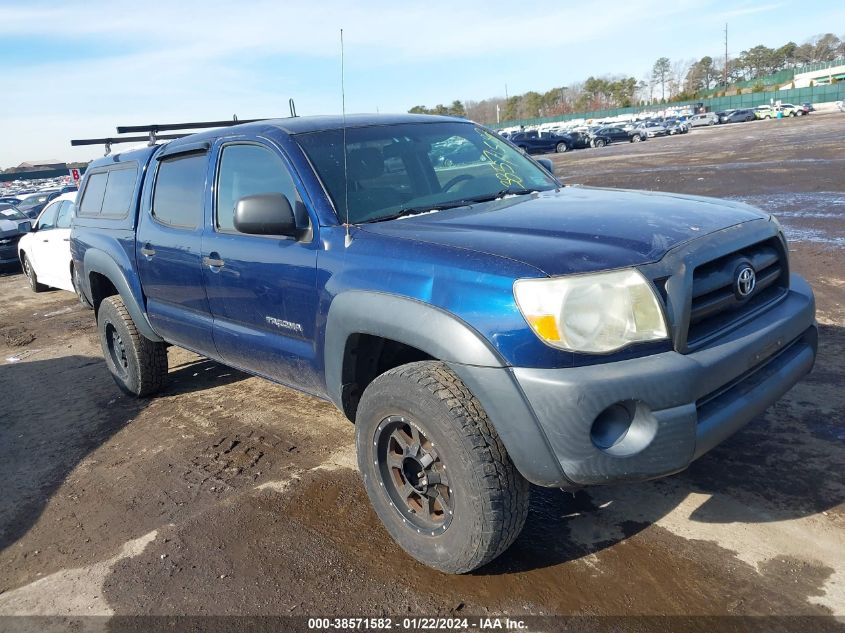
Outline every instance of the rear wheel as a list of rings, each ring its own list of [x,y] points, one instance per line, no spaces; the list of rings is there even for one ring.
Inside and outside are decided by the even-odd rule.
[[[637,143],[642,141],[643,139],[641,135],[637,134],[638,135],[633,135],[631,139],[631,142]]]
[[[119,388],[130,395],[141,397],[152,395],[162,387],[168,369],[166,344],[162,342],[153,342],[139,333],[122,299],[118,296],[112,296],[103,300],[99,308],[97,318],[99,334],[103,353],[108,368]]]
[[[506,550],[521,532],[528,510],[529,484],[517,471],[479,402],[456,375],[442,362],[427,361],[408,364],[382,374],[369,385],[362,396],[356,417],[356,443],[358,463],[370,501],[389,533],[408,554],[427,565],[448,573],[466,573],[486,564]]]
[[[33,292],[38,293],[42,292],[47,289],[47,286],[39,283],[37,279],[37,275],[27,255],[24,255],[22,265],[24,273],[26,276],[30,287]]]
[[[561,142],[556,145],[556,152],[559,153],[564,153],[569,150],[568,146],[565,142]]]

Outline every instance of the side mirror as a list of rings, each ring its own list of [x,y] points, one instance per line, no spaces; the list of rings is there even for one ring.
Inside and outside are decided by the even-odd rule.
[[[537,159],[537,162],[547,170],[550,174],[554,176],[554,167],[552,161],[549,159],[540,158],[542,159]]]
[[[32,223],[29,221],[24,221],[26,222],[22,222],[19,226],[22,231],[22,232],[27,233],[33,232],[34,230]]]
[[[246,196],[241,198],[236,203],[234,215],[234,228],[241,233],[260,235],[295,236],[297,231],[294,213],[289,200],[282,193],[269,193]]]

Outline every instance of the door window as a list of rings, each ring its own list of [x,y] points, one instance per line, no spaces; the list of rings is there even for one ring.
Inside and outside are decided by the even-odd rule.
[[[108,172],[100,172],[89,175],[81,202],[80,211],[80,215],[88,216],[99,215],[103,204],[103,200],[108,176]]]
[[[206,153],[195,153],[182,155],[160,161],[156,181],[152,204],[152,216],[161,223],[172,227],[195,229],[202,223],[207,157]]]
[[[131,201],[135,188],[137,172],[137,168],[131,167],[110,170],[104,196],[101,212],[103,216],[122,217],[126,216],[129,211]]]
[[[69,200],[64,200],[59,203],[60,205],[57,215],[56,224],[56,228],[62,228],[64,229],[71,228],[71,223],[74,207],[74,203]]]
[[[60,202],[55,202],[46,207],[46,208],[41,215],[38,222],[38,230],[41,231],[53,229],[56,225],[56,218]]]
[[[217,186],[216,215],[216,228],[225,232],[234,231],[234,214],[235,206],[240,198],[251,195],[277,193],[285,195],[294,209],[299,198],[293,181],[286,166],[280,157],[267,148],[253,144],[224,145],[220,162]]]

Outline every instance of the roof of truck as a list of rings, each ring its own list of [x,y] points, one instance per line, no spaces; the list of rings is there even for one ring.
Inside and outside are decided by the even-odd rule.
[[[404,114],[349,114],[345,118],[341,115],[307,116],[264,120],[228,127],[212,129],[171,141],[173,146],[237,134],[241,132],[261,130],[269,126],[277,128],[287,134],[293,135],[319,131],[342,129],[343,127],[352,128],[379,125],[392,125],[410,123],[468,122],[464,119],[434,115]]]
[[[233,126],[216,128],[200,132],[167,142],[167,146],[175,149],[182,145],[205,141],[212,141],[222,136],[236,135],[240,133],[264,130],[268,127],[274,127],[287,134],[292,135],[320,131],[371,126],[376,125],[393,125],[407,123],[469,122],[465,119],[435,115],[407,114],[351,114],[344,117],[340,115],[308,116],[262,120]],[[90,164],[89,169],[120,162],[136,160],[142,164],[146,163],[150,155],[158,149],[159,145],[121,152],[97,159]]]

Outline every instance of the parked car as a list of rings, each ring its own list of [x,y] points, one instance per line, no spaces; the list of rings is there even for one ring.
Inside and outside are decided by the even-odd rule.
[[[22,196],[18,205],[19,210],[31,219],[36,219],[48,202],[61,194],[57,191],[44,191]]]
[[[465,574],[504,552],[521,532],[529,507],[530,484],[567,489],[645,480],[679,472],[751,421],[811,370],[818,345],[811,286],[790,270],[788,247],[779,223],[768,213],[743,204],[689,196],[562,186],[548,170],[495,134],[467,120],[420,115],[299,117],[236,125],[94,160],[84,176],[70,240],[74,267],[80,271],[80,290],[93,306],[105,362],[117,385],[132,396],[152,396],[166,381],[168,345],[175,345],[331,401],[354,423],[358,465],[370,502],[389,533],[409,555],[441,571]],[[463,169],[435,171],[427,147],[450,138],[474,144],[495,158]],[[388,174],[382,164],[398,157],[404,172]]]
[[[21,202],[20,198],[16,196],[0,196],[0,204],[9,204],[17,207]]]
[[[668,134],[668,130],[663,124],[652,121],[644,121],[635,126],[632,131],[633,133],[646,134],[647,138],[650,138],[658,136],[663,136]]]
[[[843,100],[836,103],[837,107],[840,112],[845,112],[845,100]]]
[[[776,111],[782,112],[784,117],[788,117],[803,116],[804,112],[803,109],[796,106],[792,104],[787,103],[783,103],[776,107]]]
[[[806,115],[816,111],[812,103],[808,102],[804,102],[799,108]]]
[[[754,111],[750,109],[739,109],[724,113],[720,118],[720,123],[724,124],[728,123],[747,122],[755,120],[756,118]]]
[[[644,130],[634,131],[627,131],[620,127],[610,127],[601,127],[592,134],[592,143],[594,147],[599,147],[616,142],[639,142],[648,138],[647,134]]]
[[[664,120],[663,124],[666,128],[669,135],[682,134],[688,133],[690,128],[686,123],[677,119],[668,119]]]
[[[40,292],[49,287],[74,291],[70,245],[71,222],[74,213],[76,193],[68,193],[59,196],[44,207],[30,233],[21,238],[17,247],[17,255],[31,288],[35,292]]]
[[[715,125],[719,123],[719,116],[715,113],[710,112],[708,113],[704,113],[693,115],[689,120],[690,127],[709,126]]]
[[[5,266],[18,263],[17,250],[18,242],[31,228],[31,220],[12,204],[0,202],[0,265]]]
[[[767,105],[761,105],[754,108],[755,119],[766,120],[775,118],[776,114],[774,107]]]
[[[592,147],[592,139],[589,133],[585,131],[573,131],[566,134],[566,135],[571,141],[571,145],[572,149],[583,149]]]
[[[512,135],[509,140],[518,147],[529,154],[555,153],[562,153],[573,149],[571,137],[565,136],[560,136],[553,134],[540,134],[536,132],[525,132]]]

